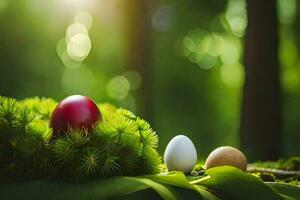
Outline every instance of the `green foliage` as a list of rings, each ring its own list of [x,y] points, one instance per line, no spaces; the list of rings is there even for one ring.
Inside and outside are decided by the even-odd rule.
[[[51,99],[37,98],[28,99],[18,102],[13,99],[1,96],[0,105],[0,173],[8,180],[14,181],[32,179],[54,175],[56,177],[65,180],[84,180],[114,176],[128,175],[132,176],[137,175],[158,173],[160,170],[161,158],[156,150],[158,143],[158,137],[147,122],[137,117],[132,113],[124,109],[118,109],[111,105],[107,104],[98,105],[103,115],[103,122],[97,124],[94,130],[90,131],[78,129],[70,129],[64,134],[56,138],[52,138],[52,131],[48,125],[51,114],[57,103]]]
[[[115,177],[81,183],[59,182],[47,179],[45,179],[15,184],[0,185],[0,190],[1,198],[10,200],[26,198],[33,200],[38,199],[52,200],[57,199],[73,200],[90,199],[133,199],[137,197],[136,199],[164,199],[169,200],[186,199],[209,200],[245,200],[249,199],[266,200],[295,200],[300,199],[300,187],[288,184],[271,182],[264,183],[254,176],[245,173],[233,167],[224,166],[208,169],[206,175],[195,178],[191,181],[182,173],[178,172],[173,172],[166,174],[149,175],[136,177]],[[159,195],[153,196],[153,193],[147,193],[150,189]]]
[[[269,173],[245,173],[233,167],[224,166],[205,170],[199,166],[195,168],[196,176],[185,177],[183,173],[174,172],[161,174],[162,170],[161,158],[156,150],[158,143],[158,137],[147,122],[126,109],[119,109],[109,104],[98,104],[103,116],[103,121],[95,126],[91,132],[84,129],[69,129],[66,133],[54,138],[49,123],[50,116],[57,103],[50,99],[36,98],[17,101],[11,98],[0,97],[0,187],[1,198],[8,199],[18,199],[24,196],[31,199],[59,199],[108,199],[132,195],[137,192],[143,192],[153,189],[162,199],[177,199],[194,197],[194,199],[240,199],[244,200],[251,199],[286,199],[290,200],[300,199],[300,188],[295,185],[278,182],[275,176]],[[295,157],[287,160],[281,160],[276,163],[257,163],[265,167],[271,164],[273,168],[299,170],[299,158]],[[18,184],[4,184],[33,179],[41,179]],[[78,183],[73,182],[88,180],[90,182]],[[262,181],[276,181],[271,183]],[[102,180],[92,181],[92,179],[98,179]],[[51,180],[54,177],[56,181]]]
[[[55,101],[49,98],[43,98],[36,97],[32,98],[28,98],[20,102],[23,105],[27,107],[28,107],[29,110],[31,110],[37,114],[39,118],[44,119],[50,119],[51,114],[53,110],[57,104]]]
[[[41,176],[43,172],[39,169],[39,165],[44,151],[46,151],[46,147],[45,142],[49,136],[51,131],[48,126],[48,124],[38,118],[38,113],[13,99],[4,97],[0,97],[0,162],[1,170],[0,172],[3,177],[12,177],[17,180],[22,179],[28,179]]]

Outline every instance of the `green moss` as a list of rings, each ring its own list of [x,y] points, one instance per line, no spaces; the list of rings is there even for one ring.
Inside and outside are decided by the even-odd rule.
[[[295,174],[285,173],[283,172],[294,171],[299,171],[300,169],[300,157],[289,157],[291,158],[284,159],[280,159],[276,161],[257,162],[253,164],[257,167],[271,169],[280,170],[284,170],[273,174],[271,173],[265,173],[261,172],[251,173],[251,174],[256,176],[262,180],[264,181],[281,182],[288,183],[296,185],[299,185],[299,175]]]
[[[102,104],[98,105],[103,115],[103,122],[98,124],[91,133],[85,130],[69,129],[67,133],[56,138],[52,138],[52,130],[48,126],[51,113],[57,104],[53,99],[37,98],[37,97],[17,102],[13,98],[1,97],[0,102],[0,175],[8,180],[16,181],[33,179],[51,176],[66,180],[86,180],[90,179],[121,175],[126,175],[131,176],[156,173],[160,171],[161,158],[156,150],[158,143],[158,137],[147,122],[125,109],[119,109],[109,104]]]
[[[261,167],[277,169],[288,170],[293,170],[297,171],[300,170],[300,157],[290,157],[292,158],[284,159],[279,159],[278,161],[274,161],[258,162],[255,163],[256,166]]]
[[[250,174],[258,178],[259,178],[263,181],[272,182],[276,181],[276,177],[275,175],[271,173],[261,172],[254,172],[256,173],[252,173]]]

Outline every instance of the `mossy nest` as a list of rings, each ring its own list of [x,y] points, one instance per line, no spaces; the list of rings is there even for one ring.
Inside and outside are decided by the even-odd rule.
[[[4,181],[9,180],[13,182],[48,177],[52,177],[70,181],[87,180],[115,176],[132,176],[158,173],[160,170],[161,158],[156,150],[158,145],[158,137],[146,121],[136,116],[130,111],[120,108],[119,109],[109,104],[98,104],[103,116],[103,121],[94,128],[92,132],[87,132],[87,130],[69,129],[67,133],[56,138],[52,138],[52,131],[49,127],[49,119],[52,112],[57,104],[54,100],[45,98],[32,98],[21,101],[5,97],[0,97],[0,176],[4,177]]]

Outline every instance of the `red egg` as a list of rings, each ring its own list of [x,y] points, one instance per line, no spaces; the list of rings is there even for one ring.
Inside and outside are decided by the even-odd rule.
[[[62,100],[55,109],[51,115],[50,126],[53,130],[54,135],[61,133],[63,133],[67,131],[69,127],[72,128],[76,128],[83,129],[92,130],[94,125],[102,120],[102,116],[100,111],[96,104],[89,98],[81,95],[72,95]]]

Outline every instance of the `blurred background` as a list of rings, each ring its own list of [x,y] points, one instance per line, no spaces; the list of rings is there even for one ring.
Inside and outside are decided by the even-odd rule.
[[[0,94],[21,99],[34,96],[51,97],[58,101],[71,94],[80,94],[89,96],[97,102],[108,102],[129,109],[149,121],[160,137],[159,151],[163,153],[165,147],[171,138],[178,134],[186,134],[194,141],[200,158],[204,159],[213,148],[222,145],[244,146],[240,136],[241,119],[249,120],[241,110],[255,110],[255,103],[249,107],[249,103],[243,103],[244,95],[248,93],[244,86],[247,75],[244,62],[245,44],[248,22],[246,0],[188,0],[182,1],[160,0],[152,1],[132,0],[128,1],[116,0],[24,0],[20,1],[0,0]],[[295,0],[279,0],[274,3],[276,31],[265,28],[257,27],[259,33],[278,32],[278,41],[274,40],[276,57],[270,59],[278,60],[274,69],[279,72],[280,105],[277,111],[280,127],[275,119],[273,128],[278,130],[272,137],[272,129],[263,141],[271,144],[278,140],[267,156],[252,156],[256,159],[272,158],[272,150],[276,158],[299,154],[300,128],[300,55],[300,2]],[[266,83],[273,74],[263,73]],[[266,98],[259,109],[265,105],[273,104]],[[263,46],[265,40],[257,40]],[[255,44],[255,39],[247,44]]]

